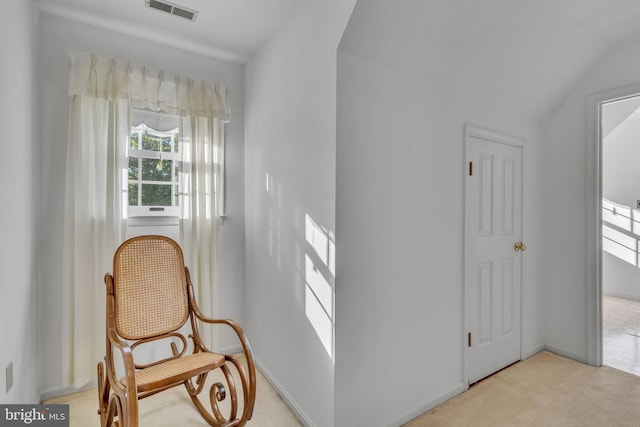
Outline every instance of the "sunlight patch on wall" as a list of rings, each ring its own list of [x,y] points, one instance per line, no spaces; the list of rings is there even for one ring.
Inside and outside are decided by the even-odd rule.
[[[308,319],[332,360],[334,356],[334,334],[335,330],[334,319],[334,290],[332,286],[335,269],[335,244],[332,234],[317,224],[310,216],[306,214],[305,221],[305,239],[310,249],[305,255],[305,312]]]
[[[335,275],[335,245],[332,234],[322,228],[308,215],[306,215],[305,222],[305,237],[307,242],[309,243],[325,266],[327,266],[332,275]]]
[[[327,315],[328,317],[332,317],[333,309],[333,291],[331,286],[320,272],[315,266],[313,262],[308,255],[305,255],[305,274],[307,287],[311,290]]]

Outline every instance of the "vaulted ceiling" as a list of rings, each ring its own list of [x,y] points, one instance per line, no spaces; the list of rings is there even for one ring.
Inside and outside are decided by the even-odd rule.
[[[458,83],[462,87],[487,99],[496,96],[503,98],[492,101],[511,103],[513,108],[521,108],[523,113],[539,117],[553,110],[580,79],[610,52],[623,44],[640,38],[640,2],[631,0],[405,0],[398,1],[377,0],[361,0],[356,7],[340,47],[344,51],[365,59],[432,79]],[[517,101],[526,102],[525,106],[517,105]]]

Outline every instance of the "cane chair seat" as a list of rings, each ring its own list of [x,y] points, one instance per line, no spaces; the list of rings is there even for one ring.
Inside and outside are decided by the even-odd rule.
[[[157,365],[136,371],[135,374],[136,384],[138,392],[143,392],[153,390],[168,385],[181,382],[185,380],[213,370],[221,366],[225,361],[225,356],[217,353],[197,353],[170,360]],[[124,382],[124,379],[120,382]]]

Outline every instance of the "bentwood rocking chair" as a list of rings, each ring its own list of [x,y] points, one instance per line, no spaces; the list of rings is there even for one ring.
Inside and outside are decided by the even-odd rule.
[[[140,236],[125,241],[117,250],[114,256],[113,274],[105,274],[106,294],[106,360],[98,364],[99,413],[102,427],[138,427],[138,400],[179,385],[184,385],[195,406],[208,424],[219,427],[244,426],[252,416],[256,392],[255,366],[248,341],[241,327],[231,320],[206,318],[200,311],[196,303],[188,269],[184,265],[182,251],[176,242],[164,236]],[[238,356],[212,352],[205,346],[198,329],[199,324],[225,325],[231,328],[239,339],[244,355],[245,362]],[[134,349],[149,343],[161,346],[166,343],[166,354],[154,362],[134,363]],[[224,379],[211,385],[209,392],[210,412],[198,396],[203,391],[208,373],[219,369]],[[242,396],[242,408],[239,412],[238,389],[234,376],[239,376]],[[190,329],[190,345],[183,333],[184,329]],[[221,407],[218,403],[227,398],[231,399]],[[124,366],[124,374],[117,374]]]

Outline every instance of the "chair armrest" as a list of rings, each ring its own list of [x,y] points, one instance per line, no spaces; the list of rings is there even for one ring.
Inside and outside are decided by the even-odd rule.
[[[107,345],[105,361],[107,366],[107,374],[111,387],[123,394],[128,394],[129,398],[137,395],[135,376],[135,367],[132,350],[126,342],[122,341],[116,332],[114,324],[114,305],[115,307],[114,295],[113,276],[107,272],[104,277],[107,293],[106,303],[107,323],[106,331]],[[124,388],[116,375],[113,357],[113,348],[117,349],[121,356],[123,361],[125,371]],[[127,393],[129,389],[132,393]]]
[[[194,313],[197,319],[205,323],[212,324],[222,324],[231,327],[235,333],[238,338],[240,342],[244,352],[248,357],[252,357],[250,345],[242,327],[236,322],[230,319],[216,319],[207,317],[202,314],[196,306],[194,306]]]
[[[185,270],[187,282],[188,297],[193,313],[197,319],[205,323],[212,324],[223,324],[232,328],[239,339],[242,347],[247,357],[252,359],[251,349],[248,341],[243,329],[239,324],[229,319],[215,319],[205,316],[198,307],[190,277],[189,270],[185,266]],[[193,323],[194,331],[197,329]]]
[[[255,366],[250,345],[242,327],[234,321],[229,319],[216,319],[210,318],[202,314],[197,305],[194,295],[193,287],[190,281],[188,270],[186,268],[187,274],[189,298],[195,320],[192,316],[192,329],[197,334],[197,330],[196,319],[208,324],[220,324],[228,326],[235,332],[241,344],[246,359],[248,372],[248,379],[246,374],[236,358],[230,355],[225,355],[226,359],[231,361],[236,367],[243,380],[243,384],[248,382],[248,390],[245,390],[245,399],[251,402],[255,402],[256,386],[257,383]],[[246,419],[250,419],[253,412],[253,403],[246,410]],[[196,337],[196,342],[198,346],[209,352],[201,341],[199,337]]]
[[[133,359],[132,351],[129,345],[121,340],[117,335],[113,326],[107,326],[107,353],[105,359],[107,367],[106,372],[108,380],[109,386],[120,399],[120,403],[124,406],[132,419],[137,420],[138,416],[138,398],[137,387],[135,377],[135,366]],[[121,356],[124,364],[125,376],[121,382],[117,377],[113,359],[114,355],[113,348],[117,349]],[[121,407],[119,410],[125,409]]]
[[[133,354],[129,345],[121,340],[120,339],[112,328],[108,328],[111,329],[107,333],[109,343],[111,347],[117,349],[122,358],[124,366],[125,374],[124,382],[127,389],[135,391],[136,389],[135,372],[135,365],[133,359]],[[113,388],[119,388],[123,393],[124,391],[119,380],[116,375],[113,357],[115,355],[110,350],[107,359],[112,359],[107,361],[107,375],[109,375],[109,380]]]

